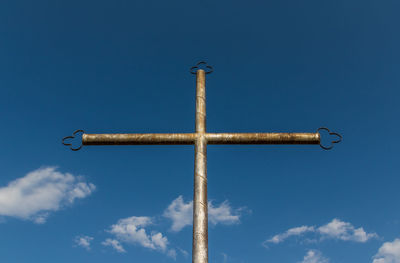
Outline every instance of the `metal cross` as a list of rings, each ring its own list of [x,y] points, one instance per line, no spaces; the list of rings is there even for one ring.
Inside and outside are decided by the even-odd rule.
[[[150,134],[87,134],[82,130],[75,131],[72,136],[63,137],[63,144],[71,147],[74,151],[79,150],[84,145],[195,145],[195,153],[194,185],[193,226],[192,263],[208,263],[208,218],[207,185],[207,144],[300,144],[319,144],[322,148],[327,150],[332,148],[333,144],[341,142],[342,136],[337,133],[331,132],[325,127],[320,128],[314,133],[206,133],[206,103],[205,80],[206,75],[213,71],[212,67],[203,61],[198,63],[190,69],[191,73],[196,75],[196,133],[180,133],[162,134],[158,133]],[[330,134],[339,137],[329,146],[322,146],[320,138],[319,130],[325,130]],[[65,141],[74,138],[76,134],[82,132],[82,142],[81,146],[77,148],[73,148],[71,143]]]

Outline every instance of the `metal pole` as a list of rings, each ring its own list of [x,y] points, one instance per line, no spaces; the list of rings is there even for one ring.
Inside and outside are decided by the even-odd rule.
[[[207,133],[206,135],[208,144],[292,144],[320,144],[320,135],[317,131],[317,133]]]
[[[196,139],[197,135],[196,133],[163,134],[161,133],[155,133],[151,134],[82,134],[82,144],[85,145],[193,145]]]
[[[208,218],[207,185],[207,161],[206,157],[207,153],[207,142],[205,134],[206,130],[206,110],[205,87],[205,71],[200,69],[196,73],[196,129],[197,137],[195,141],[195,160],[194,183],[193,220],[193,236],[192,259],[192,263],[208,263]]]
[[[85,145],[190,145],[194,145],[198,136],[205,136],[208,145],[219,144],[300,144],[320,144],[320,135],[317,131],[316,133],[206,133],[202,134],[196,133],[183,133],[167,134],[163,133],[135,134],[88,134],[84,133],[82,136],[82,144]]]

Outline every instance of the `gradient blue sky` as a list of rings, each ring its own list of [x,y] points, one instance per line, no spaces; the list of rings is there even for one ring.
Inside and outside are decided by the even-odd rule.
[[[195,79],[187,70],[199,60],[206,60],[216,69],[207,79],[207,127],[210,132],[313,132],[320,126],[326,126],[344,135],[343,142],[330,151],[324,151],[317,146],[208,146],[209,197],[217,214],[209,230],[209,262],[231,263],[254,262],[311,263],[400,263],[400,231],[398,137],[399,121],[400,2],[395,0],[284,1],[212,1],[208,0],[172,1],[31,1],[18,0],[0,2],[0,103],[1,137],[0,168],[0,263],[139,262],[191,262],[191,225],[174,231],[166,209],[176,200],[176,220],[183,220],[192,197],[194,155],[192,146],[151,146],[87,147],[74,153],[61,145],[61,138],[80,128],[90,133],[192,132],[194,128],[195,104]],[[118,235],[112,229],[121,225],[127,217],[135,231]],[[169,239],[166,249],[150,238],[159,234]],[[109,239],[119,241],[124,253],[102,243]],[[89,246],[76,241],[81,237],[89,237]],[[138,225],[139,220],[153,223]]]

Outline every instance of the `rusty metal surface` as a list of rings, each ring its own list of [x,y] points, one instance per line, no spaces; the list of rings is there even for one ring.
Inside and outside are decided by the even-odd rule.
[[[192,255],[192,263],[208,263],[208,218],[207,185],[207,142],[205,134],[206,130],[206,105],[205,82],[205,70],[198,69],[196,76],[196,132],[197,134],[195,144],[195,161],[194,184],[193,213],[193,232]]]
[[[195,144],[196,140],[199,135],[198,133],[159,134],[156,133],[152,134],[82,134],[82,144],[85,145],[188,145]],[[207,144],[288,144],[320,144],[320,134],[318,133],[203,133],[207,141]],[[68,136],[65,138],[73,138],[72,136]]]
[[[320,144],[320,133],[207,133],[206,136],[208,144]]]
[[[194,144],[196,137],[195,133],[169,134],[160,134],[154,133],[156,134],[84,134],[82,137],[82,144],[85,145],[177,145],[175,144],[182,145]]]

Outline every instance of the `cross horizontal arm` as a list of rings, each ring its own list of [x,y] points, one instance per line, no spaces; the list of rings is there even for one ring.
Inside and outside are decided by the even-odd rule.
[[[187,145],[194,144],[196,137],[196,133],[182,133],[170,134],[155,133],[151,134],[82,134],[82,145]]]
[[[82,134],[82,144],[85,145],[190,145],[194,144],[198,134],[194,133],[185,133],[163,134],[153,133],[155,134]],[[317,131],[316,133],[205,133],[207,144],[320,144],[320,135]]]
[[[207,133],[206,136],[208,144],[320,144],[320,133]]]

